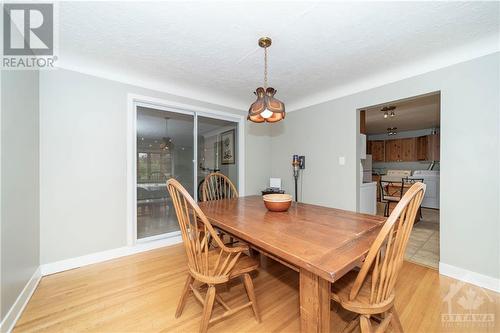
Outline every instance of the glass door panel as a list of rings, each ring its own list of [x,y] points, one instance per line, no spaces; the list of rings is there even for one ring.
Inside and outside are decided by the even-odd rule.
[[[201,200],[201,185],[205,177],[212,172],[220,172],[229,177],[233,183],[238,189],[238,169],[237,152],[238,144],[237,140],[238,136],[238,123],[224,120],[198,116],[197,118],[198,122],[197,127],[198,131],[197,136],[197,165],[198,169],[197,174],[198,200]]]
[[[194,169],[193,165],[194,147],[193,140],[194,122],[194,116],[180,113],[170,112],[143,107],[137,107],[137,240],[180,230],[178,224],[172,202],[166,188],[166,181],[172,177],[176,179],[188,190],[190,194],[194,196]]]

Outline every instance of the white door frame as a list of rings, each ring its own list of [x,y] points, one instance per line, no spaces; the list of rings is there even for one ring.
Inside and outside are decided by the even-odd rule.
[[[181,103],[169,100],[129,93],[127,96],[127,245],[132,246],[138,243],[179,236],[179,231],[158,235],[137,240],[136,174],[137,158],[136,154],[137,106],[143,106],[166,111],[192,115],[194,116],[194,128],[193,132],[194,140],[194,157],[193,161],[194,173],[194,185],[196,189],[197,182],[197,117],[201,116],[218,119],[236,122],[238,123],[238,152],[237,156],[238,170],[238,191],[242,197],[245,192],[245,120],[244,116],[216,110],[208,108]]]

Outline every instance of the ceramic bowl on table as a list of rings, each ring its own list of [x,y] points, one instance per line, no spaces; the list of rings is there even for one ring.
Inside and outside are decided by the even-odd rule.
[[[276,212],[283,212],[288,210],[291,205],[292,199],[291,195],[287,194],[268,194],[263,196],[264,203],[266,207],[269,211]]]

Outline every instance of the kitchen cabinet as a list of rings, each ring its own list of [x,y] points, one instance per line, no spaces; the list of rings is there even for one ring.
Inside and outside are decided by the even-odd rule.
[[[427,160],[427,156],[428,136],[421,136],[416,138],[416,159],[419,161],[425,161]]]
[[[425,161],[440,161],[440,138],[439,134],[433,134],[424,136],[410,138],[383,140],[369,140],[366,145],[367,153],[372,155],[372,160],[375,162],[382,162]]]
[[[381,162],[385,160],[385,145],[383,140],[377,140],[373,141],[370,141],[370,152],[372,156],[372,161],[377,161]]]
[[[402,140],[400,139],[393,139],[391,140],[386,140],[385,143],[385,161],[388,162],[398,162],[402,160]]]
[[[362,134],[366,134],[366,112],[365,110],[361,110],[360,113],[360,133]]]
[[[402,161],[415,161],[416,159],[416,138],[404,138],[406,139],[401,139],[401,151],[400,155]]]
[[[386,158],[385,161],[390,162],[412,161],[416,160],[416,138],[406,138],[404,139],[399,139],[387,140],[385,147],[386,151],[385,154]]]
[[[440,134],[431,134],[433,135],[422,136],[417,138],[417,144],[416,142],[417,148],[416,159],[419,161],[440,161]]]
[[[438,134],[434,134],[432,135],[428,135],[427,138],[427,160],[430,161],[439,161],[440,159],[440,135]]]

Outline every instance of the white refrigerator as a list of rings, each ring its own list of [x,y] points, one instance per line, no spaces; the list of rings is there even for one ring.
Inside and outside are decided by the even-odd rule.
[[[360,193],[359,212],[363,213],[372,214],[376,215],[376,208],[377,210],[376,201],[377,183],[372,181],[372,156],[367,153],[365,159],[361,159],[360,182]]]

